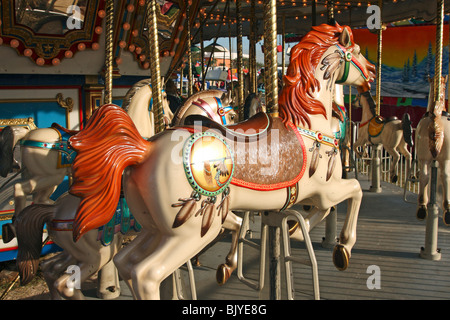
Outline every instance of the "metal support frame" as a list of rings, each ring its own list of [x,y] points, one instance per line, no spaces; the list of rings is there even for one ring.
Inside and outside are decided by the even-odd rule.
[[[431,178],[429,186],[430,190],[430,195],[429,202],[427,206],[427,210],[428,212],[426,220],[425,247],[421,247],[420,257],[429,260],[441,260],[441,254],[440,249],[437,248],[438,232],[438,215],[439,213],[436,196],[437,192],[437,179],[438,163],[436,160],[432,160],[431,165]],[[437,0],[437,10],[436,35],[436,57],[435,66],[434,87],[435,91],[434,98],[436,104],[440,100],[441,86],[442,62],[443,36],[444,10],[444,0]]]
[[[298,212],[294,210],[289,210],[282,212],[263,212],[261,219],[261,245],[245,238],[249,230],[249,219],[251,213],[249,211],[245,212],[242,225],[239,236],[238,251],[238,265],[237,272],[239,280],[253,289],[259,291],[263,290],[266,270],[266,251],[269,240],[269,229],[276,230],[280,230],[282,243],[282,252],[278,246],[279,254],[278,259],[283,262],[285,275],[287,299],[293,300],[295,295],[294,288],[294,279],[292,269],[292,262],[303,264],[311,267],[312,272],[313,290],[314,299],[320,300],[319,279],[317,261],[308,231],[303,216]],[[243,269],[243,252],[244,244],[249,244],[252,248],[259,249],[260,253],[259,276],[259,280],[249,279],[244,276]],[[302,259],[298,257],[294,257],[291,252],[288,220],[297,221],[302,231],[309,259]],[[273,297],[273,288],[271,288],[271,299],[281,299],[281,285],[276,288],[278,296]],[[274,270],[271,266],[270,276],[271,276],[270,282],[274,281],[272,271]],[[277,265],[281,269],[281,262]],[[274,262],[271,258],[270,263]]]

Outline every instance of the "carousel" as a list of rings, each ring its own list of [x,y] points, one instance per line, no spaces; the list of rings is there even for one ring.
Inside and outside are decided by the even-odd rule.
[[[2,293],[3,300],[19,285],[26,286],[40,269],[49,289],[46,299],[253,299],[449,299],[450,199],[448,184],[447,111],[445,67],[449,65],[447,1],[386,0],[372,1],[229,0],[31,1],[1,1],[0,12],[0,171],[1,261],[16,261],[18,274]],[[401,70],[384,64],[383,45],[392,29],[400,30],[406,46],[414,33],[433,31],[433,43],[415,51],[414,56]],[[219,38],[228,38],[230,48],[236,47],[236,82],[231,71],[229,88],[206,89],[212,59],[206,59],[206,51],[214,52]],[[401,102],[426,100],[422,108],[389,110],[394,81],[402,69]],[[264,71],[257,70],[258,45],[263,51]],[[83,287],[96,278],[95,294]],[[187,91],[183,95],[183,77],[187,77]],[[249,59],[244,63],[244,39]]]

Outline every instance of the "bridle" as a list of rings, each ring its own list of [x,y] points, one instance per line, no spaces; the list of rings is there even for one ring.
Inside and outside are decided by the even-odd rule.
[[[341,79],[337,80],[336,83],[338,84],[343,83],[347,81],[349,74],[350,66],[352,63],[355,67],[361,74],[367,83],[369,81],[370,77],[366,70],[365,69],[358,60],[354,57],[352,53],[353,49],[349,50],[346,48],[338,44],[336,44],[336,46],[341,56],[344,61],[344,73]]]

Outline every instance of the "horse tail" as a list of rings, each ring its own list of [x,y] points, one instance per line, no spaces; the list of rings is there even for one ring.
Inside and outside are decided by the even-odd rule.
[[[13,165],[14,136],[13,129],[9,125],[0,131],[0,175],[5,178],[12,169]]]
[[[431,122],[428,127],[429,147],[431,153],[434,159],[438,156],[441,150],[443,143],[444,137],[444,133],[443,126],[441,118],[442,118],[442,112],[444,109],[444,105],[445,99],[438,100],[440,101],[435,101],[435,105],[433,107],[432,112],[430,112]]]
[[[17,264],[21,285],[25,285],[33,279],[38,269],[42,246],[42,237],[44,224],[49,222],[53,218],[55,207],[54,205],[44,204],[33,204],[22,210],[16,217],[14,221],[18,245],[18,250],[16,264]]]
[[[150,152],[151,142],[142,138],[131,119],[124,110],[117,106],[109,104],[97,109],[89,120],[85,128],[76,135],[70,138],[71,147],[78,153],[73,164],[73,183],[69,192],[82,199],[78,208],[73,227],[73,235],[75,242],[85,233],[106,224],[112,218],[120,197],[122,172],[126,167],[136,165],[143,161]]]
[[[444,133],[441,120],[441,119],[440,115],[439,117],[432,117],[432,120],[428,127],[429,144],[429,148],[433,158],[436,158],[439,154],[441,150],[443,143],[444,137]]]
[[[412,124],[410,119],[410,115],[407,113],[405,113],[402,118],[402,124],[403,138],[406,143],[412,148],[414,144],[414,142],[412,138],[412,131],[413,133]]]

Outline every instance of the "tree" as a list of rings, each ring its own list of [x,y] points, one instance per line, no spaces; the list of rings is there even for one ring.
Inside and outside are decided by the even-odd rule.
[[[411,77],[414,78],[417,76],[417,56],[416,51],[415,49],[414,53],[412,65],[411,72]]]

